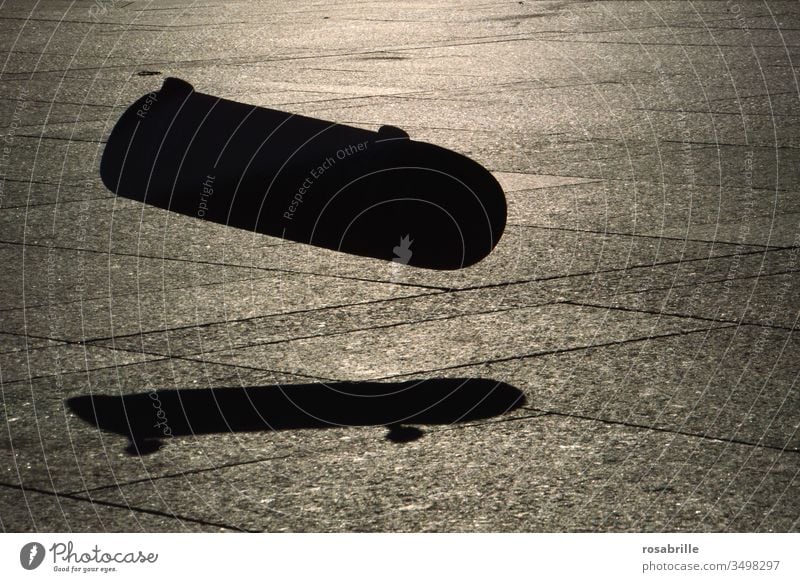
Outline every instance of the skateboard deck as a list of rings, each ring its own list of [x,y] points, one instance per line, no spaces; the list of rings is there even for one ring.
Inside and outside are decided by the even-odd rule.
[[[412,140],[403,130],[388,125],[374,131],[237,102],[201,93],[183,80],[167,77],[159,91],[144,95],[126,110],[113,129],[102,156],[101,175],[105,185],[117,195],[190,216],[285,239],[352,254],[433,269],[453,270],[473,265],[491,252],[503,233],[506,220],[506,202],[502,188],[487,169],[463,155],[432,144]]]

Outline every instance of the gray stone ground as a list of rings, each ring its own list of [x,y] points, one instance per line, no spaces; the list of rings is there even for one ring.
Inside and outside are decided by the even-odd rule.
[[[0,205],[0,368],[4,425],[0,435],[0,529],[8,531],[797,531],[800,527],[800,401],[797,323],[800,282],[800,3],[795,1],[615,2],[350,1],[338,3],[139,1],[0,0],[2,181]],[[468,154],[494,172],[507,191],[510,227],[493,254],[473,268],[447,273],[415,270],[315,249],[188,218],[111,196],[97,174],[104,141],[125,106],[160,85],[165,75],[186,78],[202,92],[369,128],[391,123],[422,139]],[[403,445],[387,441],[382,427],[219,434],[171,439],[159,452],[141,457],[125,454],[125,438],[99,431],[65,410],[65,397],[187,387],[256,386],[330,380],[398,380],[445,377],[493,378],[524,390],[528,404],[508,415],[470,424],[422,427],[424,438]]]

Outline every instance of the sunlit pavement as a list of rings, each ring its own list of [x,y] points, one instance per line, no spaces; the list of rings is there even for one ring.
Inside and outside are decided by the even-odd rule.
[[[581,2],[377,1],[340,3],[64,1],[0,3],[2,144],[0,372],[3,406],[0,524],[5,531],[797,531],[800,514],[800,345],[796,333],[800,260],[800,82],[800,5],[796,2]],[[318,249],[194,219],[112,196],[99,179],[99,160],[108,134],[125,107],[170,76],[184,78],[204,93],[372,129],[388,124],[476,159],[495,174],[509,198],[508,228],[496,250],[481,263],[460,271],[426,271]],[[443,378],[490,378],[523,390],[527,404],[501,416],[467,423],[421,426],[422,437],[402,444],[388,439],[386,427],[341,427],[174,436],[149,455],[131,455],[126,438],[99,430],[66,410],[66,398],[94,394],[115,395],[181,388],[256,387],[353,380],[400,381]]]

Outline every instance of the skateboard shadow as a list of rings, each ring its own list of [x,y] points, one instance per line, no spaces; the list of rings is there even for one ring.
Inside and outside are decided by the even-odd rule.
[[[387,438],[395,442],[406,442],[422,437],[421,429],[407,425],[426,424],[443,425],[499,416],[523,405],[526,399],[519,389],[495,380],[471,379],[439,379],[394,383],[356,382],[201,389],[173,389],[121,395],[85,395],[66,399],[67,407],[81,419],[103,430],[125,436],[129,439],[128,454],[143,455],[157,451],[168,437],[203,434],[301,429],[320,429],[341,426],[386,426],[389,430]]]
[[[105,147],[100,168],[103,183],[115,194],[193,217],[347,253],[435,269],[457,269],[474,264],[489,254],[500,238],[506,224],[506,203],[503,190],[489,171],[471,159],[441,147],[413,140],[402,130],[388,125],[373,131],[228,100],[197,92],[187,81],[168,77],[159,91],[140,97],[118,120]]]

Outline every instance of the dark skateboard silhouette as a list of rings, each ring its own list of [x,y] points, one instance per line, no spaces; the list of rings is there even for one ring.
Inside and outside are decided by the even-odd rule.
[[[196,92],[188,82],[168,77],[159,91],[143,96],[124,113],[111,133],[102,158],[101,173],[105,185],[116,194],[190,216],[307,244],[388,261],[396,260],[395,247],[405,251],[396,262],[433,269],[457,269],[471,265],[488,255],[501,237],[506,223],[506,203],[502,189],[486,168],[464,156],[434,145],[411,140],[403,130],[386,125],[376,132],[228,100]],[[403,247],[402,240],[413,241],[413,247]]]
[[[437,379],[423,381],[392,383],[369,382],[228,388],[163,390],[117,396],[89,395],[70,398],[65,402],[77,416],[101,429],[126,436],[130,441],[128,453],[141,455],[157,451],[165,438],[198,434],[326,428],[336,426],[388,426],[387,438],[397,442],[416,440],[423,432],[410,424],[449,424],[493,417],[513,410],[524,404],[525,398],[520,389],[489,379]]]
[[[320,247],[425,268],[456,269],[472,265],[490,253],[502,235],[506,220],[506,201],[500,185],[484,167],[464,156],[431,144],[413,141],[404,131],[387,125],[372,131],[227,100],[197,92],[185,81],[168,77],[159,91],[143,96],[124,113],[112,131],[102,158],[101,175],[106,186],[118,195],[197,218]],[[447,424],[499,415],[523,405],[525,396],[515,387],[485,379],[441,379],[390,384],[371,382],[237,388],[163,390],[118,396],[90,395],[67,399],[68,407],[83,420],[130,439],[129,453],[144,454],[158,450],[164,437],[221,432],[382,425],[390,428],[387,438],[399,442],[417,439],[423,432],[408,424]]]

